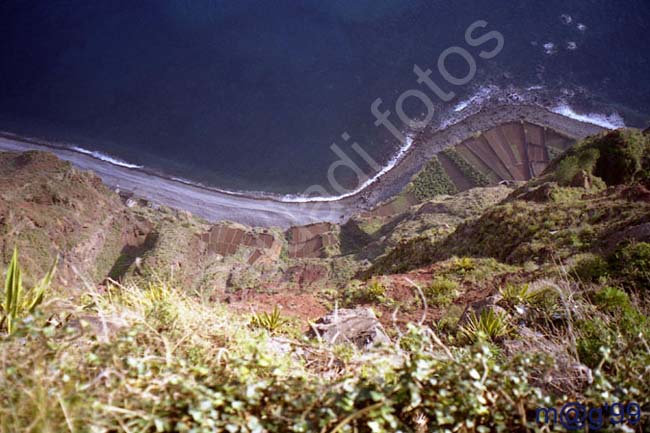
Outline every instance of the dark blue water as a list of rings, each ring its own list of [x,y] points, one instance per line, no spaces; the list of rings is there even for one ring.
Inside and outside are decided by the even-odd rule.
[[[365,170],[369,166],[339,137],[345,131],[378,162],[384,163],[401,145],[385,129],[376,127],[369,106],[379,96],[395,118],[394,101],[405,89],[422,89],[412,71],[414,64],[435,70],[439,53],[453,44],[466,48],[477,60],[478,71],[475,80],[463,86],[447,85],[436,71],[432,76],[446,90],[454,90],[461,100],[486,85],[524,89],[536,85],[569,99],[575,90],[575,104],[591,104],[594,109],[621,114],[628,125],[643,126],[650,112],[650,3],[646,0],[548,0],[451,0],[302,0],[104,0],[3,0],[0,4],[0,129],[48,139],[70,142],[173,175],[229,189],[300,193],[311,184],[320,184],[331,191],[326,170],[337,157],[329,148],[334,141]],[[489,22],[487,30],[499,30],[506,40],[503,51],[493,60],[479,59],[478,53],[493,46],[469,47],[464,40],[465,29],[477,19]],[[449,69],[463,76],[466,66],[456,58],[450,60]],[[342,168],[338,173],[343,183],[354,178]],[[420,105],[406,106],[409,111],[423,110]]]

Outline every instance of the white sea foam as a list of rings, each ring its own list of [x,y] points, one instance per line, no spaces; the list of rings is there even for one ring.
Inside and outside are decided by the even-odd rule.
[[[615,112],[609,115],[596,113],[591,113],[583,114],[575,112],[571,107],[565,104],[560,104],[552,109],[553,112],[582,122],[594,124],[609,129],[616,129],[625,127],[624,121],[620,114]]]
[[[92,151],[76,146],[72,146],[71,149],[77,152],[82,153],[112,164],[123,167],[133,169],[142,169],[143,166],[132,164],[97,151]]]
[[[496,86],[482,86],[478,91],[468,98],[459,102],[459,103],[454,106],[453,111],[456,112],[460,112],[464,110],[471,105],[480,104],[486,100],[494,91],[498,89]]]
[[[194,181],[178,177],[170,177],[171,180],[181,183],[205,188],[226,194],[242,196],[255,196],[261,199],[271,199],[283,202],[294,203],[332,202],[353,196],[361,192],[395,167],[413,146],[414,136],[406,133],[406,141],[384,167],[353,190],[336,196],[323,196],[311,197],[292,194],[280,196],[271,193],[257,192],[244,192],[232,191],[206,186]],[[444,129],[459,122],[481,108],[484,102],[493,97],[503,102],[525,103],[530,95],[534,95],[528,92],[546,89],[543,85],[535,85],[527,88],[523,93],[513,88],[501,89],[496,86],[491,85],[482,87],[473,95],[455,105],[450,113],[457,113],[442,121],[438,129]],[[624,119],[617,113],[607,114],[592,113],[584,114],[578,113],[566,103],[561,103],[550,110],[556,113],[580,121],[597,125],[610,129],[625,127]],[[141,170],[142,166],[129,163],[96,151],[90,151],[73,145],[72,149],[118,166]]]
[[[281,201],[286,202],[302,203],[313,202],[328,202],[340,200],[354,195],[362,191],[396,166],[412,146],[414,141],[413,137],[407,134],[405,143],[384,167],[372,177],[368,179],[355,189],[346,193],[337,196],[321,197],[306,197],[291,195],[282,196]]]
[[[586,31],[588,27],[585,24],[579,23],[577,25],[578,30],[582,31],[582,32]]]
[[[566,47],[568,50],[576,50],[577,48],[577,43],[573,41],[568,41]]]
[[[573,22],[573,18],[570,15],[566,14],[562,14],[560,17],[561,22],[566,25],[568,25],[572,23]]]
[[[557,51],[556,45],[555,44],[551,42],[548,42],[543,45],[544,50],[547,55],[552,55],[556,53]]]

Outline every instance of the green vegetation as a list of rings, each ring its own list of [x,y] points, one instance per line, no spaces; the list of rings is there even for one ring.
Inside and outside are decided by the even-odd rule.
[[[495,342],[512,335],[514,331],[507,313],[495,310],[490,308],[482,309],[480,314],[471,313],[468,317],[467,323],[460,327],[460,335],[463,340],[469,343],[473,343],[477,341],[486,341]]]
[[[535,294],[529,289],[529,284],[525,284],[519,285],[510,283],[499,289],[499,292],[503,298],[504,302],[511,306],[516,306],[522,304],[530,304],[535,298]]]
[[[650,180],[650,166],[650,141],[647,135],[635,130],[618,130],[589,138],[570,149],[554,163],[549,166],[547,172],[555,171],[557,179],[561,182],[570,182],[578,172],[584,170],[589,174],[601,179],[608,185],[617,185]]]
[[[98,233],[128,236],[132,250],[116,241],[108,247],[96,238],[67,245],[103,264],[82,263],[88,274],[95,268],[122,279],[48,288],[53,269],[34,289],[24,290],[16,251],[9,264],[3,296],[0,346],[0,433],[29,432],[279,432],[413,432],[442,431],[470,433],[539,431],[530,414],[538,407],[558,407],[574,399],[592,408],[615,399],[650,406],[650,358],[648,204],[648,165],[647,138],[633,132],[614,132],[589,139],[556,161],[542,177],[513,192],[506,187],[472,191],[428,201],[399,216],[361,219],[340,232],[352,242],[339,257],[291,259],[280,252],[287,245],[282,233],[274,232],[274,244],[253,264],[247,264],[251,253],[242,247],[232,254],[214,254],[209,224],[165,210],[138,209],[136,229],[123,221]],[[356,347],[355,336],[334,344],[305,332],[312,318],[322,317],[325,301],[329,312],[339,305],[370,304],[380,322],[372,322],[390,341]],[[20,233],[21,260],[30,274],[50,263],[51,246],[65,241],[31,227]],[[70,253],[66,255],[61,281],[72,273]],[[18,226],[7,218],[1,227],[5,235]],[[22,247],[32,229],[37,246]],[[373,331],[362,330],[359,340],[373,339]],[[597,189],[599,177],[615,188]],[[356,315],[346,316],[346,325],[356,326]],[[621,173],[606,176],[603,171],[620,169]],[[64,194],[53,189],[44,198]],[[61,220],[72,221],[72,215],[61,213]],[[126,221],[132,211],[120,208]]]
[[[251,325],[256,328],[265,329],[271,333],[275,333],[281,330],[282,327],[287,323],[286,319],[282,317],[277,305],[276,305],[271,313],[263,312],[254,314],[251,320]]]
[[[357,296],[357,300],[362,302],[377,303],[382,303],[386,301],[386,288],[380,281],[376,280],[372,280],[362,288],[359,292]]]
[[[470,181],[475,187],[483,187],[489,185],[490,183],[489,179],[482,173],[476,169],[464,159],[452,148],[449,148],[441,152],[446,156],[456,165],[459,169]]]
[[[609,266],[606,260],[601,256],[592,254],[588,254],[580,258],[572,269],[572,274],[581,281],[586,282],[594,282],[607,276],[609,272]]]
[[[464,334],[478,345],[447,348],[449,356],[441,356],[440,348],[426,328],[410,325],[400,349],[385,347],[363,354],[348,345],[345,351],[308,342],[288,342],[281,346],[271,335],[250,330],[240,320],[217,305],[204,304],[173,289],[161,297],[155,288],[146,300],[138,287],[120,287],[112,294],[88,293],[93,302],[86,310],[107,324],[122,318],[121,327],[107,334],[76,330],[73,319],[64,319],[61,327],[42,318],[17,325],[15,336],[0,341],[3,351],[0,378],[4,390],[0,398],[0,431],[127,431],[150,432],[195,431],[281,432],[342,431],[377,432],[445,430],[468,432],[494,431],[509,432],[531,428],[526,412],[557,400],[537,382],[538,372],[553,368],[554,359],[533,353],[504,356],[482,340],[497,341],[511,334],[506,315],[487,310],[463,329]],[[590,406],[607,401],[614,386],[623,399],[648,404],[648,381],[642,380],[650,354],[637,346],[622,359],[611,356],[579,399]],[[174,305],[179,317],[168,327],[159,327],[158,319],[146,316],[147,309],[162,298]],[[69,345],[70,335],[76,335],[75,345]],[[467,429],[468,423],[480,428]]]
[[[364,282],[357,280],[350,280],[343,290],[342,297],[342,304],[345,306],[353,306],[359,304],[372,304],[379,305],[392,303],[392,299],[388,296],[386,286],[378,279],[373,279],[368,282]]]
[[[609,258],[609,262],[610,268],[614,275],[620,279],[626,287],[645,291],[647,293],[650,287],[650,243],[643,242],[626,245],[622,247]]]
[[[0,331],[4,330],[9,334],[13,333],[16,325],[17,321],[34,312],[37,307],[41,304],[46,290],[50,287],[57,263],[56,261],[49,271],[37,285],[27,292],[23,286],[22,273],[19,263],[17,248],[14,248],[13,255],[6,273],[6,277],[3,296],[4,300],[0,307]]]
[[[476,267],[475,263],[473,259],[468,257],[463,257],[459,258],[455,258],[452,263],[451,272],[456,273],[464,274],[468,272],[473,271]]]
[[[624,350],[631,345],[637,344],[639,337],[643,343],[650,333],[650,322],[647,317],[631,300],[627,293],[617,288],[607,286],[599,289],[592,296],[594,307],[593,317],[579,321],[577,325],[579,336],[577,343],[577,349],[581,361],[593,368],[608,360],[603,350],[607,348],[617,350]]]
[[[441,277],[436,277],[424,290],[424,294],[429,304],[442,307],[450,305],[458,295],[458,288],[459,286],[457,282]]]
[[[576,175],[582,172],[591,173],[596,165],[600,155],[599,149],[585,149],[585,151],[580,153],[577,155],[569,155],[561,159],[557,167],[556,174],[557,179],[560,185],[567,186],[571,185]]]
[[[441,165],[437,157],[434,156],[427,164],[424,169],[417,174],[412,183],[411,189],[419,201],[424,201],[432,198],[438,195],[446,194],[451,195],[457,193],[457,189]]]

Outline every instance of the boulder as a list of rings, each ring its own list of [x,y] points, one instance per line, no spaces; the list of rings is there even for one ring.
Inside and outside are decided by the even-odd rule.
[[[623,242],[650,242],[650,222],[648,223],[644,223],[628,227],[612,234],[605,239],[604,244],[603,252],[607,254],[613,253],[619,246]]]
[[[542,203],[550,201],[553,192],[557,189],[557,185],[553,183],[547,182],[537,187],[528,190],[517,196],[517,190],[511,197],[519,200],[535,202]]]
[[[591,369],[581,363],[569,353],[566,342],[549,338],[545,335],[522,326],[516,339],[505,340],[502,344],[504,355],[509,356],[520,354],[534,355],[539,354],[546,355],[553,359],[554,363],[543,370],[533,371],[534,384],[560,393],[574,393],[583,389],[594,381]]]
[[[350,342],[362,349],[367,349],[378,343],[387,343],[390,341],[374,313],[369,308],[356,308],[354,309],[338,309],[316,321],[312,326],[312,330],[309,333],[311,337],[317,337],[330,344]]]

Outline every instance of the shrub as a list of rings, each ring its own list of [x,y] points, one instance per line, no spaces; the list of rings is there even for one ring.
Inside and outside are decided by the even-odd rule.
[[[463,306],[457,305],[451,305],[443,311],[441,317],[435,325],[436,330],[439,332],[451,335],[456,333],[458,326],[458,324],[463,314],[464,310]]]
[[[577,322],[577,327],[579,335],[576,342],[576,348],[580,361],[591,368],[595,368],[599,365],[603,358],[602,349],[611,346],[616,340],[616,335],[611,329],[605,321],[598,317],[592,318]]]
[[[607,260],[600,256],[596,255],[587,255],[578,261],[571,271],[573,275],[583,282],[594,282],[607,276],[609,272],[609,266]]]
[[[611,315],[614,321],[612,325],[617,327],[619,332],[632,339],[636,339],[640,333],[648,334],[649,330],[648,325],[649,323],[647,317],[638,310],[632,303],[627,293],[617,288],[611,287],[604,287],[597,292],[594,296],[594,302],[602,311]]]
[[[373,303],[382,303],[386,301],[386,288],[382,283],[375,279],[374,279],[364,287],[359,294],[358,299],[362,301]]]
[[[431,305],[440,306],[447,306],[453,302],[458,296],[458,283],[443,277],[437,277],[425,288],[424,293],[427,300]]]
[[[377,279],[374,278],[366,283],[356,280],[350,281],[345,288],[343,294],[343,305],[353,305],[359,303],[383,304],[392,301],[386,294],[386,287]]]
[[[611,313],[620,313],[629,310],[631,307],[631,303],[628,294],[618,288],[608,287],[604,287],[594,294],[594,303],[604,311]]]
[[[451,195],[458,192],[456,187],[449,178],[439,161],[438,158],[434,156],[420,173],[413,179],[412,189],[417,199],[421,201],[427,200],[438,195],[446,194]]]
[[[646,294],[650,287],[650,243],[643,242],[641,243],[629,244],[621,248],[609,258],[609,265],[615,275],[621,279],[621,284],[628,288],[642,289]]]
[[[640,132],[626,131],[612,131],[594,141],[589,147],[593,147],[598,149],[601,157],[598,160],[594,170],[595,175],[602,178],[609,185],[614,185],[632,182],[635,178],[642,168],[642,161],[644,153],[650,149],[645,149],[646,138]]]
[[[476,265],[473,259],[468,257],[463,257],[461,258],[455,258],[452,263],[451,270],[454,273],[463,274],[471,271],[475,269]]]
[[[559,184],[565,186],[570,184],[578,173],[584,171],[589,174],[591,174],[599,158],[600,154],[598,149],[589,148],[591,149],[586,149],[576,155],[569,155],[560,160],[556,172],[556,177]]]

